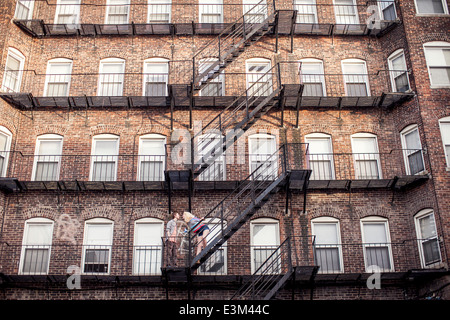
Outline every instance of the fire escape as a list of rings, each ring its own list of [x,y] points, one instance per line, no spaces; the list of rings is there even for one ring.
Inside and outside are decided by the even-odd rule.
[[[162,268],[167,281],[177,273],[186,275],[189,283],[192,273],[196,270],[236,233],[272,196],[281,190],[285,190],[287,200],[290,183],[303,184],[304,200],[306,206],[306,185],[311,172],[302,165],[302,154],[306,154],[305,144],[290,144],[282,146],[272,154],[265,157],[252,166],[250,174],[231,192],[203,217],[207,220],[221,221],[212,227],[210,232],[216,234],[201,252],[195,255],[193,249],[198,245],[196,234],[189,232],[189,255],[186,268]],[[259,119],[275,107],[283,108],[286,87],[282,84],[280,66],[276,64],[268,70],[256,75],[251,84],[224,109],[191,138],[191,165],[184,170],[166,171],[166,180],[170,192],[172,182],[186,182],[190,185],[221,156]],[[195,101],[194,96],[220,76],[221,72],[264,35],[276,34],[279,23],[293,23],[292,16],[284,14],[281,22],[279,13],[272,2],[261,1],[206,45],[195,53],[192,60],[192,69],[185,70],[193,75],[182,74],[182,77],[191,79],[187,92],[192,109]],[[284,275],[274,281],[273,277],[261,277],[260,268],[253,275],[263,287],[269,286],[270,290],[264,295],[264,299],[270,299],[292,275],[294,269],[291,262]],[[290,255],[290,250],[281,250],[291,243],[285,241],[262,265],[271,264],[274,254],[283,251]],[[209,152],[197,156],[200,135],[205,142],[201,147]],[[300,97],[303,87],[300,83],[295,89]],[[205,57],[211,62],[205,67],[200,63]],[[181,88],[173,84],[170,89],[173,93]]]

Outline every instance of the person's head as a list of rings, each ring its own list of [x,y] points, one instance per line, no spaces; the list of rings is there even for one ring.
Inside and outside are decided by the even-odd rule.
[[[183,218],[186,223],[188,223],[194,216],[194,215],[187,211],[186,210],[183,214]]]
[[[172,218],[176,220],[180,219],[180,214],[177,212],[173,212],[172,214]]]

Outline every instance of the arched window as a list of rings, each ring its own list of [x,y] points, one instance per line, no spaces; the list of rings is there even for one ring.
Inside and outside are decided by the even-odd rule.
[[[411,124],[401,131],[401,139],[406,170],[407,175],[413,175],[422,173],[425,169],[421,143],[420,138],[419,132],[417,124]]]
[[[106,7],[105,24],[127,24],[129,19],[130,4],[130,0],[107,0]]]
[[[91,156],[90,181],[115,181],[117,176],[117,168],[119,149],[119,136],[111,134],[100,134],[93,137]]]
[[[269,59],[259,58],[254,58],[246,60],[247,86],[248,92],[248,96],[268,96],[273,92],[272,83],[272,76],[269,72],[271,68],[271,62]]]
[[[268,13],[267,0],[243,0],[242,3],[243,3],[243,7],[244,21],[247,23],[262,23],[267,17]]]
[[[203,274],[218,274],[222,275],[227,274],[227,244],[226,242],[217,249],[200,267],[199,271]],[[210,218],[203,221],[210,227],[210,231],[207,236],[207,241],[208,243],[216,237],[220,237],[222,229],[227,227],[226,221],[222,221],[216,218]]]
[[[72,68],[72,60],[63,58],[56,58],[48,61],[47,67],[45,84],[44,89],[44,96],[68,96],[69,94],[71,76]]]
[[[218,62],[218,58],[206,58],[200,60],[198,68],[199,74],[200,75],[206,74],[201,81],[206,81],[209,77],[211,78],[215,72],[219,72],[219,75],[212,79],[200,90],[199,94],[202,96],[221,96],[225,95],[225,89],[224,80],[225,80],[224,76],[223,71],[220,71],[220,64],[213,65]]]
[[[315,260],[320,267],[319,272],[324,273],[336,273],[343,272],[343,267],[342,250],[339,219],[329,217],[319,217],[311,220],[312,234],[314,236]]]
[[[162,135],[158,134],[148,134],[140,136],[139,141],[139,159],[138,163],[139,181],[164,181],[164,175],[166,156],[165,143],[166,145],[166,137]]]
[[[32,176],[34,181],[59,181],[63,141],[63,136],[55,134],[45,134],[37,137],[35,153],[33,171]]]
[[[36,1],[32,0],[18,0],[17,3],[14,18],[20,20],[31,20],[33,16],[34,2]]]
[[[52,220],[45,218],[30,218],[25,223],[24,232],[23,236],[21,257],[19,265],[19,274],[42,274],[40,275],[48,274],[50,259],[54,224]]]
[[[133,262],[133,274],[138,275],[152,275],[161,273],[162,248],[162,238],[164,234],[164,223],[162,220],[154,218],[143,218],[135,221]]]
[[[425,56],[429,74],[431,85],[433,87],[446,87],[450,86],[450,43],[446,42],[438,41],[428,42],[424,44],[424,48]]]
[[[88,274],[110,274],[111,256],[113,237],[113,229],[114,225],[113,221],[105,218],[94,218],[85,221],[84,237],[83,244],[83,254],[82,259],[83,273]]]
[[[57,3],[55,15],[55,24],[78,24],[80,16],[80,10],[81,0],[57,0]]]
[[[312,58],[305,59],[301,59],[301,75],[302,81],[304,85],[303,94],[305,96],[326,96],[326,89],[325,78],[324,74],[323,61],[318,59]]]
[[[154,23],[170,23],[171,21],[171,6],[172,0],[148,0],[148,17],[147,22],[151,24]]]
[[[143,87],[144,89],[143,96],[167,96],[168,92],[167,85],[168,85],[169,67],[169,60],[164,58],[152,58],[144,60],[144,83]]]
[[[123,94],[124,75],[125,67],[125,60],[118,58],[108,58],[100,61],[99,80],[97,96],[122,96]]]
[[[223,0],[199,0],[199,13],[200,23],[223,23]]]
[[[7,92],[20,92],[21,81],[23,73],[24,66],[25,60],[25,56],[21,52],[16,49],[12,48],[8,48],[8,53],[6,61],[5,68],[2,85],[2,91]]]
[[[251,221],[250,228],[251,226],[251,259],[252,263],[251,268],[252,274],[254,273],[264,264],[260,271],[261,272],[276,274],[280,272],[281,263],[274,261],[273,259],[281,259],[275,254],[271,262],[267,260],[275,251],[280,244],[280,240],[279,221],[271,218],[259,218]],[[269,270],[265,270],[266,266],[271,266]]]
[[[355,172],[355,179],[382,179],[380,159],[377,140],[377,136],[373,134],[367,133],[356,133],[351,136],[351,140],[353,156],[354,160]]]
[[[447,1],[445,0],[415,0],[416,10],[417,14],[448,14],[448,8]]]
[[[447,166],[449,169],[450,167],[450,116],[440,119],[439,122],[441,134],[444,150]]]
[[[274,135],[264,134],[259,133],[251,135],[248,138],[249,158],[250,172],[252,175],[252,179],[261,180],[275,178],[278,174],[278,158],[275,153],[276,149],[276,139]],[[266,165],[260,165],[264,163]]]
[[[10,152],[11,142],[12,138],[12,134],[6,127],[2,126],[0,126],[0,177],[5,177],[7,173],[8,163]]]
[[[341,61],[343,75],[344,75],[345,92],[346,96],[370,96],[369,78],[368,77],[366,62],[360,59],[346,59]]]
[[[293,0],[294,6],[294,10],[297,10],[297,18],[296,23],[302,23],[313,24],[318,23],[317,13],[316,0]]]
[[[199,180],[208,181],[217,181],[226,180],[226,169],[225,156],[223,152],[217,156],[215,155],[221,152],[224,137],[219,133],[208,133],[203,135],[199,136],[198,141],[198,156],[202,158],[202,162],[210,161],[209,160],[210,157],[215,157],[215,159],[199,176]]]
[[[326,134],[322,133],[313,133],[305,136],[305,142],[308,143],[308,163],[309,167],[312,171],[310,179],[317,180],[330,180],[335,179],[335,175],[333,153],[332,140],[331,135]]]
[[[359,20],[358,11],[355,0],[334,0],[335,16],[337,25],[338,24],[359,24]]]
[[[442,260],[441,255],[439,242],[435,220],[434,211],[431,209],[424,209],[417,213],[414,218],[415,222],[417,239],[422,267],[426,268],[433,267],[440,264]]]
[[[405,56],[403,49],[398,49],[389,56],[388,59],[389,73],[391,81],[392,91],[395,92],[406,92],[410,90],[409,77],[406,63]]]

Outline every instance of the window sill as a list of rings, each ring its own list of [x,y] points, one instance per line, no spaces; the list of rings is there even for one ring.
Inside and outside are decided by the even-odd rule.
[[[419,13],[421,14],[416,14],[416,17],[447,17],[450,15],[447,13]]]
[[[429,87],[432,89],[446,89],[450,88],[450,85],[433,85]]]

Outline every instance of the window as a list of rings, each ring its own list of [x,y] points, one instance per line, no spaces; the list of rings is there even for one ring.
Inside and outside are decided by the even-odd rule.
[[[275,179],[276,176],[278,176],[278,167],[277,158],[274,154],[276,150],[276,143],[275,136],[266,134],[255,134],[250,136],[249,137],[249,153],[250,173],[254,175],[252,175],[252,179],[260,180],[269,179]]]
[[[448,13],[448,9],[446,0],[415,0],[416,6],[416,10],[418,14],[446,14]]]
[[[394,0],[385,0],[381,1],[378,1],[379,8],[381,13],[381,19],[391,21],[396,19],[397,17],[395,4]]]
[[[19,92],[20,88],[23,71],[24,66],[25,58],[19,51],[13,48],[9,48],[7,57],[6,61],[5,70],[3,78],[2,89],[3,92]]]
[[[55,181],[59,180],[61,159],[62,151],[63,137],[59,135],[53,134],[45,134],[37,138],[36,149],[34,160],[33,172],[32,176],[34,181]]]
[[[69,91],[72,68],[72,61],[68,59],[53,59],[48,62],[46,76],[46,80],[44,90],[44,96],[69,96]]]
[[[399,49],[392,54],[388,59],[388,63],[391,82],[393,92],[406,92],[410,90],[409,77],[404,54],[403,49]]]
[[[170,23],[171,19],[171,0],[148,0],[148,23]]]
[[[439,120],[441,135],[446,159],[447,167],[450,167],[450,117],[446,117]],[[0,147],[1,149],[1,144]]]
[[[351,136],[352,147],[355,169],[355,179],[381,179],[381,171],[377,139],[376,135],[365,133],[358,133]]]
[[[297,18],[296,23],[318,23],[317,15],[316,0],[294,0],[294,10],[297,10]]]
[[[430,42],[424,44],[424,50],[430,78],[431,86],[450,86],[450,43],[444,42]]]
[[[216,152],[219,153],[221,150],[223,143],[223,135],[211,133],[203,135],[198,138],[198,154],[202,161],[202,162],[206,162],[210,157],[214,157]],[[216,157],[213,163],[210,164],[199,176],[199,181],[217,181],[226,180],[225,161],[225,156],[223,152],[222,154]]]
[[[388,272],[394,270],[391,249],[388,221],[384,218],[374,216],[361,219],[361,225],[363,244],[363,250],[366,270],[369,272],[371,266],[377,266],[381,272]]]
[[[133,274],[138,275],[153,275],[161,273],[162,251],[162,239],[164,231],[164,222],[161,220],[153,218],[144,218],[138,220],[135,222],[134,245]]]
[[[280,259],[275,252],[280,244],[279,225],[278,220],[267,218],[260,218],[251,221],[251,262],[252,260],[251,268],[252,274],[258,271],[258,273],[269,273],[276,274],[281,272],[281,261],[276,261]],[[274,253],[270,261],[267,259]],[[268,271],[265,269],[269,267]],[[261,270],[257,270],[261,267]]]
[[[139,166],[138,170],[139,174],[139,181],[164,181],[165,159],[165,147],[166,139],[164,136],[157,134],[148,134],[140,137],[139,142],[139,160],[138,164]]]
[[[48,274],[53,231],[53,221],[45,218],[33,218],[26,221],[24,231],[22,245],[21,257],[19,265],[19,274],[39,274],[43,275]]]
[[[224,75],[222,70],[221,72],[219,63],[212,69],[213,64],[219,60],[214,58],[213,58],[204,59],[200,60],[199,65],[199,75],[206,73],[205,77],[200,81],[207,81],[208,77],[212,78],[213,74],[220,71],[220,72],[218,76],[208,81],[208,82],[200,91],[200,96],[221,96],[225,95],[224,90],[225,89],[224,84]]]
[[[355,1],[356,0],[334,0],[335,13],[336,21],[337,24],[359,24],[359,20],[357,7]]]
[[[340,234],[339,220],[329,217],[322,217],[318,218],[312,219],[312,233],[314,237],[315,263],[320,266],[319,273],[336,273],[343,272],[342,259],[341,237]]]
[[[15,13],[15,17],[13,18],[20,20],[31,20],[33,15],[34,2],[36,2],[33,0],[18,0],[17,3]]]
[[[88,274],[108,274],[110,271],[111,253],[113,238],[113,222],[110,220],[102,218],[96,218],[85,221],[85,225],[83,245],[83,255],[82,257],[83,273]]]
[[[119,137],[115,135],[107,134],[102,134],[94,137],[93,140],[91,162],[90,181],[115,181],[117,173],[117,167],[119,147]]]
[[[323,63],[321,60],[310,58],[312,59],[301,59],[301,78],[304,85],[303,96],[326,96],[325,78],[324,74]]]
[[[305,136],[305,142],[308,143],[308,161],[309,167],[312,171],[310,179],[315,180],[331,180],[335,178],[334,169],[334,163],[332,147],[332,143],[331,136],[326,134],[318,133],[313,133]]]
[[[410,175],[414,175],[422,172],[425,170],[421,144],[420,139],[418,127],[417,125],[411,125],[404,129],[401,133],[401,138],[406,169],[406,173]]]
[[[5,177],[7,174],[9,155],[11,145],[12,133],[6,128],[2,126],[0,126],[0,177]]]
[[[441,262],[441,256],[439,242],[436,227],[434,213],[432,209],[426,209],[419,212],[415,217],[416,232],[417,236],[420,255],[422,267],[431,267]]]
[[[254,58],[246,61],[247,82],[248,96],[269,96],[272,92],[272,74],[269,72],[271,68],[271,61],[267,59]]]
[[[100,61],[100,70],[98,91],[97,96],[121,96],[123,93],[124,73],[125,67],[125,60],[121,59],[113,58],[108,58]]]
[[[167,96],[168,92],[167,85],[168,84],[169,66],[168,60],[163,58],[151,58],[144,61],[144,96]]]
[[[80,8],[81,0],[57,0],[57,4],[55,16],[55,24],[78,24],[80,15]]]
[[[363,96],[370,96],[370,92],[369,83],[366,65],[365,61],[358,59],[347,59],[342,61],[342,68],[344,76],[345,90],[345,94],[348,96],[354,96],[358,97]]]
[[[243,0],[243,5],[244,21],[251,24],[258,23],[262,23],[266,19],[268,14],[267,11],[268,9],[266,0]]]
[[[128,19],[130,2],[129,0],[107,0],[106,13],[105,24],[126,24],[128,23]]]
[[[199,0],[199,9],[200,23],[223,23],[223,0]]]
[[[205,262],[201,265],[199,270],[201,274],[219,274],[223,275],[227,274],[227,247],[226,242],[218,248]],[[215,238],[220,235],[222,231],[222,227],[220,219],[206,219],[205,222],[208,226],[211,229],[206,238],[207,242],[208,243]],[[226,227],[226,221],[224,221],[223,229],[227,228]]]

